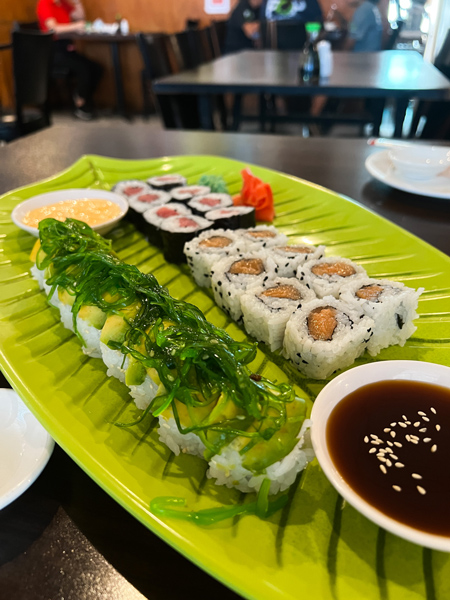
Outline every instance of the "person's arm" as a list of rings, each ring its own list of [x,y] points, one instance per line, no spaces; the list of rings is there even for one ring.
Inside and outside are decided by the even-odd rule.
[[[371,25],[370,14],[368,14],[366,5],[361,5],[354,13],[349,29],[349,33],[344,45],[344,50],[353,50],[356,42],[362,40],[366,35]]]
[[[52,31],[58,34],[59,33],[82,31],[85,29],[85,21],[83,20],[72,22],[73,23],[61,24],[57,23],[56,18],[50,18],[45,20],[45,26],[48,31]]]
[[[70,0],[70,4],[74,7],[71,13],[71,19],[74,21],[84,21],[85,19],[85,11],[83,6],[80,0]]]

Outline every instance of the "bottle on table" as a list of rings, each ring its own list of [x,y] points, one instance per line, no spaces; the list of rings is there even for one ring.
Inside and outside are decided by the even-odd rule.
[[[308,82],[319,78],[320,70],[320,65],[319,56],[316,45],[317,40],[321,27],[321,23],[307,23],[305,27],[307,36],[306,42],[301,55],[301,66],[300,70],[301,76],[304,82]]]

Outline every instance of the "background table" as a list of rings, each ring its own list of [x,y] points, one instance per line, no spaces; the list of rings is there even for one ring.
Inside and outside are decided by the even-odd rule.
[[[201,571],[161,541],[111,499],[58,447],[43,473],[23,496],[0,512],[0,598],[19,600],[136,600],[144,598],[155,600],[183,600],[194,597],[232,600],[236,595]],[[361,140],[320,138],[302,139],[290,137],[208,133],[160,132],[142,124],[101,126],[77,124],[58,126],[0,148],[0,193],[50,176],[67,167],[84,153],[94,153],[123,158],[147,158],[179,154],[217,154],[276,169],[307,179],[351,197],[450,254],[450,220],[449,201],[421,197],[394,190],[372,179],[364,168],[364,160],[373,150]]]
[[[250,93],[301,96],[323,95],[342,98],[357,97],[384,100],[391,98],[397,99],[397,106],[395,136],[400,137],[408,100],[412,98],[439,100],[450,98],[450,81],[431,64],[424,61],[421,55],[414,51],[388,51],[367,53],[335,52],[333,73],[329,78],[307,84],[302,82],[299,75],[300,53],[273,50],[249,51],[228,55],[196,68],[156,80],[152,85],[156,94],[195,94],[199,96],[204,128],[211,128],[212,120],[211,97],[215,94],[231,93],[240,94]]]

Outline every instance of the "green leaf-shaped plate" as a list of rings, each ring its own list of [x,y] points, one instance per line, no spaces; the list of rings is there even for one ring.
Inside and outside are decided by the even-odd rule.
[[[64,173],[46,181],[7,194],[0,199],[0,306],[1,368],[21,396],[54,438],[92,478],[146,526],[216,578],[248,598],[268,599],[401,599],[450,597],[450,559],[446,554],[418,547],[383,531],[342,501],[314,461],[289,491],[289,505],[266,522],[249,516],[203,529],[188,522],[156,519],[149,511],[149,501],[159,495],[182,496],[195,508],[249,501],[241,493],[216,486],[204,476],[208,465],[200,459],[183,455],[176,458],[159,441],[154,420],[123,429],[113,423],[133,420],[137,416],[124,385],[106,375],[102,360],[85,358],[76,337],[62,327],[56,311],[49,306],[29,272],[29,254],[35,239],[13,226],[9,214],[17,203],[40,192],[71,187],[109,187],[122,178],[146,178],[161,172],[181,172],[194,184],[203,173],[223,175],[232,194],[240,190],[242,163],[218,157],[179,157],[140,161],[121,161],[86,155]],[[449,303],[450,259],[424,242],[351,201],[318,186],[255,166],[253,172],[273,186],[277,213],[276,224],[291,240],[327,245],[328,254],[349,257],[363,265],[371,276],[392,278],[413,287],[426,287],[419,304],[418,330],[403,348],[393,346],[380,354],[376,359],[416,359],[450,365],[450,326]],[[161,253],[151,245],[125,220],[111,235],[120,258],[156,275],[159,282],[168,287],[172,295],[198,305],[212,322],[227,329],[231,335],[242,340],[246,335],[215,306],[210,296],[194,284],[185,268],[166,264]],[[325,383],[306,380],[277,355],[269,355],[262,346],[252,368],[270,378],[295,383],[300,394],[313,399]],[[374,359],[363,357],[358,364]]]

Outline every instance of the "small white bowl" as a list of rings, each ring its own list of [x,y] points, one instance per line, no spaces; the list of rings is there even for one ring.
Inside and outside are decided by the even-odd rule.
[[[349,503],[366,517],[385,529],[403,538],[420,545],[450,553],[450,537],[437,535],[424,532],[399,522],[377,509],[355,492],[337,470],[330,455],[327,443],[326,432],[328,419],[335,406],[344,398],[354,391],[366,385],[380,381],[401,380],[424,382],[450,388],[450,367],[419,361],[384,361],[364,365],[350,369],[334,379],[324,387],[315,401],[311,415],[312,424],[311,433],[313,447],[320,465],[329,481],[335,488]]]
[[[102,235],[111,230],[124,216],[128,210],[128,202],[120,195],[109,191],[86,188],[69,189],[46,193],[34,196],[16,206],[12,212],[12,220],[20,228],[38,238],[39,233],[38,229],[24,224],[23,219],[28,212],[36,208],[66,200],[83,199],[104,199],[115,203],[120,207],[121,212],[118,216],[103,223],[92,227],[93,230]]]
[[[389,151],[388,155],[396,170],[403,177],[407,179],[420,180],[432,179],[450,167],[450,147],[444,147],[419,145],[417,146],[411,145],[411,147],[403,147],[393,148]]]

